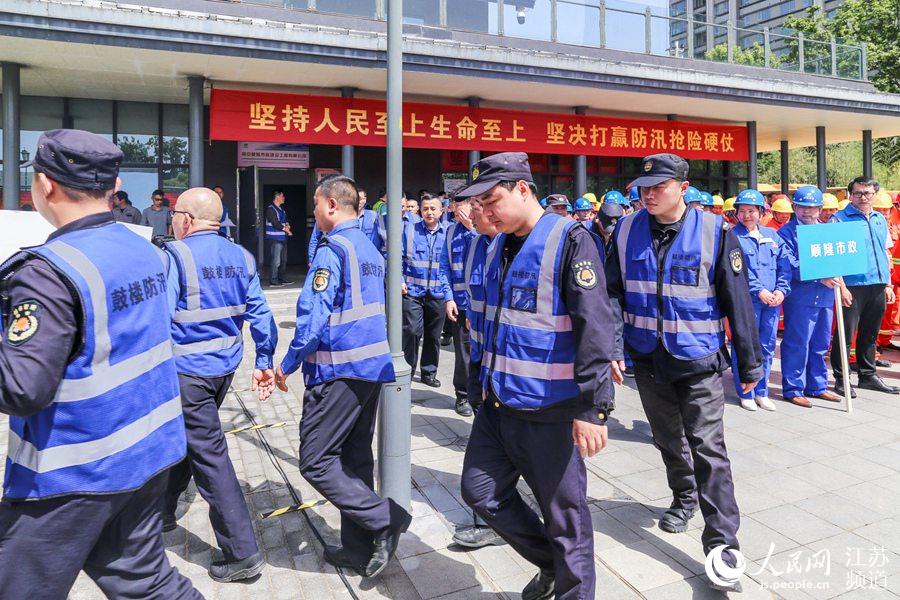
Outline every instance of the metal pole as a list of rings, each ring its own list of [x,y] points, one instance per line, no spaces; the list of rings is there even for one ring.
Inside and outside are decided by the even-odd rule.
[[[826,158],[825,126],[816,126],[816,152],[817,174],[817,184],[820,190],[825,191],[827,187]]]
[[[575,157],[575,191],[577,196],[580,197],[587,193],[587,176],[586,171],[587,167],[586,160],[587,156],[582,154]],[[579,106],[575,108],[575,115],[585,115],[587,107],[585,106]]]
[[[844,328],[844,320],[843,307],[841,295],[841,288],[838,286],[833,287],[835,299],[835,312],[837,324],[836,328],[838,333],[841,352],[842,380],[844,388],[844,396],[846,404],[846,411],[848,414],[852,412],[852,391],[850,385],[849,363],[845,329]]]
[[[448,27],[447,0],[439,0],[439,25],[442,29]]]
[[[402,151],[403,75],[402,0],[387,0],[387,189],[388,199],[387,212],[388,246],[387,269],[387,298],[388,336],[396,378],[396,382],[386,384],[383,389],[378,435],[379,490],[382,496],[389,497],[408,510],[411,500],[411,472],[410,453],[411,431],[411,397],[410,393],[411,371],[404,357],[402,346],[402,225],[400,200],[402,196]]]
[[[867,43],[863,42],[861,45],[861,80],[865,81],[868,80],[868,60]]]
[[[756,189],[758,185],[758,164],[757,141],[757,125],[756,121],[747,121],[748,139],[748,187],[752,189]]]
[[[688,58],[695,59],[694,36],[694,19],[693,10],[689,10],[687,13],[687,19],[686,30],[687,38],[686,42]]]
[[[836,38],[832,35],[830,40],[831,62],[831,74],[833,77],[837,77],[838,71],[837,46]]]
[[[870,178],[873,176],[873,147],[872,130],[863,130],[862,159],[863,176]]]
[[[764,67],[769,68],[771,64],[771,50],[770,31],[769,27],[765,27],[763,31],[764,39]]]
[[[734,61],[735,37],[735,31],[733,22],[729,20],[726,25],[726,39],[727,57],[727,61],[730,63]]]
[[[714,17],[713,0],[706,0],[706,46],[705,51],[711,50],[714,46],[714,27],[713,29]]]
[[[188,76],[189,86],[189,179],[190,187],[202,187],[204,180],[204,150],[203,146],[204,118],[204,88],[205,78],[201,76]]]
[[[606,48],[606,5],[605,0],[599,0],[599,48]]]
[[[805,38],[803,32],[798,32],[798,56],[799,72],[805,72]]]
[[[469,171],[471,171],[475,164],[481,160],[481,154],[479,150],[470,150],[468,153],[468,163]],[[480,105],[480,98],[474,97],[469,97],[467,100],[469,107],[474,108],[478,108]]]
[[[15,210],[19,209],[20,189],[20,172],[19,168],[20,134],[19,104],[20,100],[20,64],[3,62],[2,67],[3,125],[3,158],[4,162],[3,177],[3,208],[9,210]],[[33,157],[36,149],[30,149]]]
[[[550,0],[550,5],[551,13],[550,17],[551,33],[551,41],[555,43],[558,39],[558,11],[557,0]]]
[[[781,140],[780,144],[781,190],[782,194],[788,194],[790,177],[789,170],[789,142],[786,140]]]
[[[350,145],[342,145],[342,166],[341,170],[343,175],[354,179],[354,170],[355,165],[354,158],[354,146]],[[345,87],[341,88],[341,98],[353,98],[355,89],[351,87]]]
[[[645,26],[645,54],[652,54],[652,14],[649,6],[645,8],[644,16]]]

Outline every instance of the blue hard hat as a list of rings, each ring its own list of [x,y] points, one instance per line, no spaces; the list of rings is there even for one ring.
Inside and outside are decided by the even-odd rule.
[[[540,200],[540,204],[542,208],[546,209],[547,207],[547,198],[545,197]]]
[[[806,185],[798,188],[793,195],[793,203],[800,206],[817,207],[821,207],[823,204],[823,194],[817,187],[810,185]]]
[[[701,193],[698,189],[692,186],[688,186],[688,187],[684,194],[683,199],[686,205],[693,202],[701,202],[702,198]]]
[[[603,203],[609,203],[621,205],[628,205],[628,202],[622,194],[621,192],[614,190],[607,192],[603,197]]]
[[[567,213],[573,213],[573,208],[571,203],[567,201],[566,206]]]
[[[630,187],[628,200],[631,202],[639,201],[641,200],[640,189],[636,186]]]
[[[745,189],[739,193],[734,203],[735,206],[746,205],[756,206],[761,208],[765,208],[765,200],[761,193],[754,189]]]
[[[582,197],[575,200],[574,205],[574,210],[577,211],[591,210],[592,206],[589,200]]]
[[[705,191],[700,191],[700,197],[701,195],[700,202],[701,206],[714,206],[714,201],[713,197],[710,193]]]

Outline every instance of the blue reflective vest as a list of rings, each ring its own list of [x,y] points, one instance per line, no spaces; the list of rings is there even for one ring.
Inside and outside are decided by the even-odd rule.
[[[362,231],[378,250],[382,251],[386,234],[383,236],[379,221],[381,217],[369,209],[364,209],[363,213],[359,217],[359,224]],[[311,265],[315,256],[317,246],[322,235],[321,231],[315,223],[310,239],[308,249],[308,261]]]
[[[440,223],[435,232],[429,232],[426,228],[423,220],[415,223],[409,223],[404,226],[403,251],[404,276],[408,289],[408,296],[418,298],[429,293],[439,299],[449,299],[450,290],[445,274],[441,270],[440,265],[446,237],[446,230]]]
[[[187,451],[179,390],[169,331],[170,313],[166,292],[167,260],[163,253],[119,223],[110,223],[102,226],[69,232],[27,252],[46,259],[78,294],[83,312],[83,339],[77,356],[67,365],[62,381],[51,404],[28,418],[10,416],[4,490],[7,499],[38,499],[62,495],[114,493],[138,489],[152,477],[182,459]]]
[[[796,218],[789,221],[776,231],[789,250],[792,274],[791,275],[791,294],[785,300],[785,306],[803,306],[824,308],[833,307],[835,298],[833,290],[824,285],[818,280],[805,281],[801,279],[799,267],[797,229],[800,224]]]
[[[485,274],[486,302],[482,364],[482,379],[507,407],[522,410],[537,410],[577,397],[579,392],[574,380],[575,343],[571,319],[561,293],[562,257],[566,236],[576,221],[551,213],[545,213],[539,220],[502,277],[502,250],[506,236],[500,233],[490,247],[486,261]]]
[[[468,306],[465,314],[470,323],[470,361],[479,362],[482,358],[485,303],[486,294],[483,277],[488,250],[491,240],[487,235],[480,234],[475,236],[469,245],[465,260],[464,277]]]
[[[466,292],[465,265],[465,259],[468,248],[475,234],[458,222],[454,221],[448,226],[445,239],[445,248],[442,257],[442,267],[449,282],[452,291],[452,295],[460,311],[467,310],[468,302]]]
[[[247,291],[256,272],[255,262],[252,256],[240,246],[218,236],[202,232],[187,236],[183,240],[169,242],[166,247],[178,268],[181,288],[172,325],[172,333],[176,366],[179,373],[210,377],[226,375],[235,371],[243,356],[242,329],[247,309]]]
[[[725,341],[723,320],[716,295],[714,276],[723,233],[723,217],[688,209],[680,231],[663,254],[663,264],[659,265],[651,236],[649,212],[641,210],[617,223],[616,241],[625,293],[623,311],[625,344],[638,353],[651,354],[660,342],[672,356],[684,360],[693,360],[708,356],[718,351]]]
[[[356,225],[327,234],[324,242],[340,256],[342,277],[341,290],[335,300],[335,305],[317,349],[304,358],[302,369],[306,386],[315,385],[340,378],[348,378],[376,382],[387,382],[395,379],[386,330],[384,279],[385,272],[384,259],[361,230]]]
[[[287,236],[286,232],[281,229],[273,227],[266,218],[265,229],[265,238],[267,239],[279,241],[285,241]],[[269,206],[274,210],[279,222],[283,226],[287,224],[287,218],[285,210],[281,207],[276,206],[273,204]]]

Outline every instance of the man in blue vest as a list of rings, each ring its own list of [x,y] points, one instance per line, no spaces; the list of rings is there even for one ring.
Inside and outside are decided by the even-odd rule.
[[[455,218],[449,225],[446,232],[445,242],[440,258],[440,269],[447,275],[453,296],[445,304],[447,322],[449,321],[455,357],[453,384],[456,396],[455,410],[459,415],[468,417],[472,415],[468,394],[469,351],[469,333],[465,325],[465,317],[468,305],[464,275],[465,258],[471,241],[475,236],[470,215],[471,207],[468,197],[453,201]]]
[[[440,224],[441,202],[426,192],[421,204],[422,220],[414,223],[410,222],[404,226],[402,243],[404,280],[403,289],[403,314],[404,318],[403,347],[406,360],[415,374],[419,358],[419,347],[421,342],[421,382],[431,387],[440,387],[440,381],[436,379],[442,330],[445,318],[445,303],[452,300],[452,292],[447,277],[447,272],[441,269],[441,256],[446,240],[446,229]]]
[[[178,268],[178,284],[169,290],[176,308],[172,325],[172,334],[187,436],[188,457],[171,471],[165,503],[163,531],[176,529],[175,513],[179,497],[187,487],[193,474],[199,492],[209,505],[210,521],[225,560],[212,562],[208,572],[215,581],[228,582],[251,578],[259,573],[264,563],[256,542],[251,520],[240,485],[229,457],[227,444],[218,413],[243,355],[242,332],[244,321],[248,321],[256,347],[256,359],[250,387],[259,390],[259,398],[264,401],[274,388],[273,354],[277,341],[277,326],[261,289],[254,259],[247,251],[217,234],[222,212],[221,200],[208,188],[192,188],[180,195],[173,216],[173,229],[176,239],[165,246]]]
[[[624,347],[634,363],[635,380],[656,446],[660,449],[674,500],[658,524],[665,532],[685,532],[699,502],[706,524],[702,538],[705,553],[710,556],[707,571],[712,586],[727,590],[739,590],[741,556],[737,539],[740,517],[735,498],[730,464],[724,442],[724,392],[721,373],[730,366],[725,341],[723,318],[727,317],[731,326],[733,351],[737,354],[737,373],[743,392],[751,392],[764,372],[759,337],[740,243],[719,216],[686,208],[683,198],[688,188],[688,162],[675,154],[657,154],[644,158],[642,175],[628,186],[639,190],[644,208],[618,222],[606,264],[607,286],[624,323]]]
[[[300,470],[305,479],[341,513],[341,547],[326,547],[326,560],[336,566],[352,569],[369,578],[378,575],[386,566],[396,550],[399,538],[411,521],[411,516],[392,500],[380,498],[373,490],[373,464],[372,443],[379,395],[383,383],[395,380],[386,333],[384,305],[384,259],[360,229],[358,217],[358,196],[353,180],[340,175],[323,179],[315,193],[314,218],[324,234],[297,303],[297,323],[295,335],[275,377],[279,389],[287,391],[286,378],[302,366],[305,387],[300,432]]]
[[[269,286],[274,287],[280,287],[289,283],[285,278],[287,263],[287,238],[292,236],[291,226],[284,208],[285,197],[282,191],[275,191],[272,202],[267,208],[265,214],[265,238],[268,249],[269,267]]]
[[[523,557],[540,569],[521,594],[524,600],[592,598],[595,592],[593,530],[587,499],[585,457],[594,455],[607,444],[606,421],[614,391],[610,363],[613,358],[612,311],[607,298],[600,256],[595,238],[574,220],[540,207],[526,154],[515,152],[492,155],[473,166],[472,181],[457,197],[478,197],[487,218],[499,231],[484,260],[485,314],[481,327],[483,346],[481,355],[484,402],[476,416],[466,450],[461,481],[463,500]],[[541,509],[543,520],[524,502],[516,487],[521,476],[528,483]]]
[[[184,457],[186,445],[178,383],[169,330],[171,313],[166,291],[174,271],[164,253],[113,219],[107,202],[117,187],[122,150],[100,136],[79,130],[53,130],[41,135],[33,162],[32,196],[37,211],[57,229],[43,245],[24,250],[0,267],[5,330],[0,341],[0,411],[9,415],[9,438],[0,515],[0,595],[6,598],[65,598],[82,569],[110,599],[139,598],[203,599],[201,594],[168,563],[162,537],[160,503],[170,468]]]
[[[366,208],[366,197],[365,190],[360,187],[359,192],[360,199],[359,203],[358,216],[361,230],[379,251],[385,252],[386,228],[383,229],[381,224],[382,218],[370,209]],[[319,240],[322,234],[317,225],[314,224],[308,247],[308,264],[312,263]]]
[[[859,176],[848,184],[850,204],[831,218],[835,222],[862,222],[867,224],[867,239],[866,250],[868,258],[867,270],[864,274],[843,276],[843,293],[850,301],[845,312],[844,326],[848,351],[855,331],[856,335],[856,353],[858,369],[858,387],[893,394],[900,393],[900,387],[889,385],[877,374],[875,361],[876,341],[886,306],[893,303],[895,298],[890,276],[892,238],[885,217],[871,206],[879,187],[877,180]],[[835,379],[835,391],[840,395],[844,395],[839,338],[836,333],[832,340],[831,364]]]

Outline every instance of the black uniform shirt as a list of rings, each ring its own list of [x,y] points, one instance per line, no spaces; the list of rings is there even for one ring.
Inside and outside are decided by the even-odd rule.
[[[727,229],[723,233],[714,275],[714,281],[718,303],[723,315],[727,317],[730,325],[733,351],[737,353],[739,376],[742,382],[759,381],[763,377],[762,358],[757,325],[745,267],[736,272],[729,257],[734,251],[741,252],[739,241],[731,230]],[[688,361],[673,357],[660,343],[652,354],[641,354],[627,347],[629,355],[634,361],[653,362],[654,377],[660,382],[673,382],[693,376],[715,372],[720,373],[730,367],[730,358],[725,344],[716,352],[704,358]],[[624,303],[624,288],[618,255],[617,243],[610,244],[605,266],[608,292],[614,306],[619,307]],[[659,260],[664,251],[674,240],[681,229],[687,214],[687,209],[681,219],[674,224],[661,224],[650,214],[651,237]],[[620,354],[622,340],[616,339]],[[619,308],[616,316],[621,321],[622,313]]]
[[[0,412],[23,417],[37,413],[51,403],[62,380],[67,364],[80,349],[84,321],[79,296],[50,264],[40,257],[29,257],[11,273],[5,275],[0,283],[8,296],[3,311],[6,320],[0,345]],[[98,226],[115,220],[110,212],[103,212],[79,219],[58,229],[48,237],[48,241],[70,231]],[[24,333],[14,336],[10,334],[14,319],[13,310],[24,307],[35,317]]]
[[[574,419],[600,424],[605,423],[614,395],[609,364],[616,348],[611,325],[615,319],[607,295],[601,259],[595,239],[582,225],[570,229],[564,243],[562,259],[562,288],[563,300],[570,314],[575,342],[574,378],[579,390],[579,396],[539,410],[522,411],[506,409],[524,419],[548,422],[568,421]],[[528,237],[505,236],[502,258],[502,271],[514,259]],[[589,262],[596,277],[592,285],[582,277],[576,282],[575,263],[586,267]],[[499,402],[495,393],[489,388],[488,394],[490,401]]]

